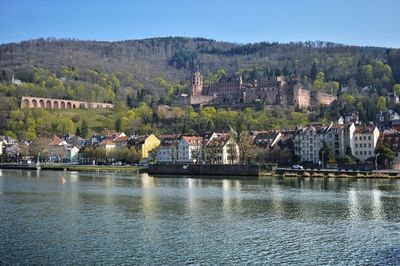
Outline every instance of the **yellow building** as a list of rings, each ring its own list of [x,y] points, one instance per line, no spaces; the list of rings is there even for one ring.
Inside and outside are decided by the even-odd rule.
[[[161,142],[154,134],[150,134],[152,135],[146,135],[136,136],[132,139],[128,142],[130,142],[134,145],[136,149],[140,151],[142,159],[148,159],[149,153],[149,152],[153,150],[159,146]]]

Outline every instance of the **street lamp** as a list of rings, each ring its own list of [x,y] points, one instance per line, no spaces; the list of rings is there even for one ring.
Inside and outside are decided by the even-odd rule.
[[[375,170],[377,170],[377,159],[379,155],[382,155],[378,153],[375,155]]]

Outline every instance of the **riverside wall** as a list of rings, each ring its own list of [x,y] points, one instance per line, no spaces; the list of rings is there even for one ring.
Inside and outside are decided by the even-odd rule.
[[[259,165],[224,165],[202,164],[150,164],[148,167],[148,174],[169,174],[192,175],[200,175],[223,176],[258,176],[260,171]]]

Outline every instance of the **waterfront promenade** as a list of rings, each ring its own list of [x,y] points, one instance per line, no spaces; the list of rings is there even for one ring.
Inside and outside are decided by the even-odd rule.
[[[304,169],[278,168],[272,171],[260,170],[259,165],[211,165],[189,164],[167,164],[161,165],[155,164],[151,164],[147,167],[126,165],[121,166],[105,165],[83,165],[61,164],[41,164],[41,170],[64,171],[110,172],[142,173],[147,172],[150,174],[157,174],[158,176],[176,174],[178,175],[204,177],[214,176],[218,178],[229,176],[250,176],[262,178],[270,176],[281,177],[294,177],[337,178],[381,178],[400,179],[400,171],[388,169],[384,170],[363,171],[357,170],[343,170],[321,169]],[[28,165],[10,164],[0,164],[0,169],[15,169],[36,170],[36,165],[32,164]]]

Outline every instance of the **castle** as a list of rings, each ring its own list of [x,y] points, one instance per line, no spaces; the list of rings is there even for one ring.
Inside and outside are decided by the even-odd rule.
[[[198,68],[193,74],[191,80],[191,90],[190,94],[182,94],[179,99],[179,104],[192,105],[242,105],[258,103],[264,103],[270,105],[279,105],[283,107],[287,107],[292,106],[304,109],[321,105],[329,105],[338,98],[336,96],[316,91],[305,90],[295,77],[287,79],[281,76],[268,79],[256,80],[248,83],[244,83],[241,76],[237,77],[221,77],[217,83],[203,86],[203,78]]]

